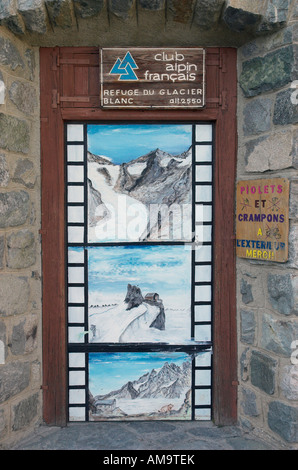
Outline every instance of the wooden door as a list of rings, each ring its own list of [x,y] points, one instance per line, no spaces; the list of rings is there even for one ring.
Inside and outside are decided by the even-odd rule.
[[[99,92],[99,48],[42,48],[40,54],[41,78],[41,150],[42,172],[42,227],[43,285],[43,365],[44,419],[47,424],[65,425],[68,418],[68,383],[67,302],[66,283],[67,265],[65,253],[66,241],[66,223],[65,184],[66,180],[65,153],[67,124],[106,123],[162,122],[166,123],[211,124],[214,131],[214,156],[213,191],[214,215],[213,238],[213,263],[212,267],[213,289],[212,305],[213,309],[213,369],[212,418],[216,424],[232,424],[236,422],[237,373],[236,342],[235,250],[234,241],[234,196],[236,157],[236,50],[227,48],[211,48],[206,50],[206,108],[197,111],[173,110],[146,111],[120,110],[103,111],[100,107]]]

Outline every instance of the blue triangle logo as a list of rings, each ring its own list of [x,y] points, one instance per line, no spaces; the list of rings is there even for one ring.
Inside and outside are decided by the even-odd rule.
[[[128,51],[125,56],[123,60],[122,60],[118,57],[110,72],[110,74],[120,75],[119,76],[118,80],[125,81],[138,80],[138,78],[134,71],[134,69],[138,69],[138,68],[130,52]]]

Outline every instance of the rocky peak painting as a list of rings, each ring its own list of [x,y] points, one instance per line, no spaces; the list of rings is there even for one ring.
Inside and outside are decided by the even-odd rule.
[[[111,246],[89,247],[88,253],[89,321],[89,341],[93,343],[144,343],[185,344],[190,343],[191,327],[191,250],[183,245],[176,246],[166,245],[141,245],[129,246]]]
[[[96,125],[88,125],[88,170],[89,198],[88,223],[89,233],[88,237],[90,242],[110,241],[168,241],[191,240],[192,164],[192,125],[155,125],[145,124],[132,126]]]
[[[89,414],[92,421],[128,419],[139,420],[191,419],[191,374],[192,368],[190,356],[184,353],[94,353],[89,355],[90,380],[89,385]]]

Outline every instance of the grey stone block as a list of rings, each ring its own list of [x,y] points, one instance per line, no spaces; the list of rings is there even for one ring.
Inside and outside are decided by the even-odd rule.
[[[6,90],[6,86],[2,75],[0,71],[0,105],[5,104]]]
[[[298,400],[298,364],[294,364],[296,365],[288,365],[283,368],[282,377],[280,384],[280,386],[283,396],[289,400]]]
[[[30,32],[42,34],[46,33],[47,29],[47,18],[43,0],[18,0],[18,11],[21,15],[23,19],[27,29]]]
[[[25,313],[28,309],[28,305],[30,292],[28,281],[25,277],[19,277],[15,275],[6,274],[2,273],[0,277],[0,315],[7,316],[21,314]]]
[[[294,55],[292,46],[288,46],[269,53],[263,57],[257,57],[244,62],[241,74],[239,79],[239,83],[244,94],[244,96],[249,97],[255,96],[265,92],[277,90],[281,88],[292,81],[293,77],[293,64]]]
[[[268,419],[268,424],[271,430],[272,430],[288,442],[294,443],[298,441],[298,411],[297,407],[290,406],[278,401],[274,401],[269,404]]]
[[[71,27],[72,25],[71,2],[71,0],[45,0],[45,3],[49,18],[51,23],[54,27],[58,27],[62,29],[66,29]]]
[[[13,355],[23,355],[25,351],[26,338],[24,330],[25,319],[22,322],[17,325],[16,324],[13,328],[10,348]]]
[[[224,2],[221,0],[199,0],[195,5],[194,17],[193,18],[194,23],[203,29],[208,29],[212,27],[216,26],[220,18]]]
[[[115,15],[116,16],[124,20],[128,18],[129,14],[134,2],[133,0],[109,0],[109,11]]]
[[[3,269],[4,265],[4,249],[5,245],[4,240],[4,236],[0,236],[0,269]]]
[[[93,17],[100,13],[102,10],[104,5],[104,1],[102,0],[73,0],[74,7],[75,11],[75,13],[78,17],[85,18]]]
[[[272,135],[252,140],[245,144],[246,151],[245,156],[246,165],[245,170],[248,172],[263,172],[271,170],[279,170],[288,168],[293,166],[292,132],[279,132]]]
[[[33,188],[35,184],[36,180],[36,175],[32,161],[28,159],[18,159],[17,164],[12,177],[12,181],[23,185],[28,188]]]
[[[241,339],[244,343],[253,344],[255,339],[255,335],[256,325],[255,316],[253,311],[243,310],[240,311],[241,321]]]
[[[277,362],[270,357],[265,355],[258,351],[252,351],[250,364],[251,370],[251,383],[266,393],[270,395],[274,394],[275,388],[275,382]]]
[[[30,362],[10,362],[0,367],[0,403],[3,403],[9,399],[15,396],[22,391],[28,387],[30,380]]]
[[[9,179],[9,171],[5,155],[4,154],[0,154],[0,187],[5,187],[8,185]]]
[[[289,0],[270,0],[267,4],[267,8],[262,20],[260,24],[257,29],[258,32],[267,33],[276,31],[285,26],[287,22],[289,11]]]
[[[18,405],[14,406],[13,411],[13,418],[12,427],[13,431],[17,431],[27,427],[36,417],[37,415],[39,398],[37,392],[35,394],[21,401]]]
[[[252,390],[242,388],[242,401],[241,403],[243,411],[246,416],[255,417],[259,415],[259,412],[257,407],[256,396],[256,395]]]
[[[285,90],[277,94],[274,108],[273,119],[273,123],[276,125],[285,125],[294,124],[298,122],[298,106],[292,100],[293,89],[288,89],[290,90]]]
[[[296,169],[298,169],[298,129],[294,129],[293,134],[293,141],[292,152],[291,152],[293,160],[293,167]]]
[[[244,382],[248,380],[249,370],[249,358],[250,352],[249,348],[246,348],[242,353],[240,357],[240,372],[241,378]]]
[[[6,324],[2,321],[0,321],[0,341],[2,341],[5,346],[5,357],[6,355],[6,343],[7,345],[6,336]],[[0,388],[1,390],[1,386],[0,384]],[[1,361],[0,363],[1,365]]]
[[[25,223],[29,215],[30,209],[30,205],[29,194],[22,190],[20,191],[14,191],[6,193],[0,193],[0,228],[13,227],[19,226]]]
[[[36,69],[36,64],[34,51],[31,49],[27,49],[25,52],[25,59],[26,59],[29,70],[29,78],[32,82],[34,80]]]
[[[246,105],[244,109],[244,124],[243,129],[246,136],[250,135],[259,134],[263,132],[269,131],[271,127],[271,113],[273,105],[271,98],[258,98],[251,102]]]
[[[290,357],[292,352],[291,348],[291,344],[298,336],[298,325],[293,321],[276,320],[272,316],[265,314],[262,321],[262,326],[261,347],[266,350],[271,351],[280,356],[286,357]]]
[[[196,24],[196,12],[195,8],[199,2],[194,2],[194,0],[190,0],[189,2],[182,2],[179,0],[168,0],[166,4],[166,16],[167,22],[172,21],[183,24],[187,24],[187,23],[191,24],[192,20]],[[214,2],[210,2],[211,4]]]
[[[15,3],[10,0],[1,0],[0,5],[0,24],[3,24],[15,34],[20,35],[24,34],[25,30],[25,26],[22,19],[18,13],[16,8]]]
[[[138,0],[141,7],[148,10],[161,10],[165,8],[165,0]]]
[[[243,279],[241,279],[240,292],[242,295],[242,302],[245,304],[249,304],[247,303],[253,302],[252,288],[250,284],[249,284]]]
[[[14,152],[18,152],[22,153],[27,154],[29,150],[30,135],[28,123],[24,120],[20,119],[0,113],[0,147]]]
[[[37,106],[37,98],[35,89],[31,84],[23,83],[18,81],[14,81],[11,86],[9,91],[9,95],[10,99],[15,105],[19,110],[26,114],[33,114]]]
[[[261,19],[261,15],[250,11],[244,10],[240,8],[236,8],[228,4],[223,13],[222,18],[223,22],[233,31],[238,33],[246,31],[251,32],[255,31]]]
[[[25,66],[23,59],[20,53],[14,44],[9,40],[1,36],[0,37],[0,64],[3,65],[8,66],[10,69],[15,70],[20,66],[23,70]]]
[[[294,303],[292,282],[291,281],[291,276],[288,274],[269,274],[268,277],[267,284],[268,288],[269,300],[273,308],[277,310],[280,314],[288,315],[292,313]]]
[[[10,235],[7,240],[7,267],[14,269],[18,269],[25,268],[31,266],[35,263],[36,259],[36,254],[34,234],[26,229]]]

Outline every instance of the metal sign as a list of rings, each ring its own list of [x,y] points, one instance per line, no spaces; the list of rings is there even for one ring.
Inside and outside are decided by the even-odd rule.
[[[205,49],[199,48],[104,48],[101,51],[101,108],[183,108],[188,109],[205,107]]]
[[[237,185],[236,231],[236,255],[243,258],[280,262],[285,262],[288,258],[289,209],[289,180],[282,178],[277,178],[273,179],[267,179],[239,181]]]

